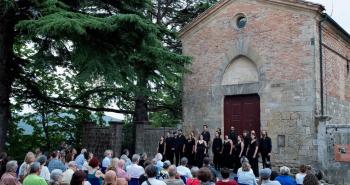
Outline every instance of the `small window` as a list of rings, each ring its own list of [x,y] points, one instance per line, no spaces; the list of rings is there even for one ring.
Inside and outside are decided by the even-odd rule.
[[[246,17],[241,15],[241,16],[238,17],[236,22],[237,28],[241,28],[240,29],[245,27],[245,26],[247,22],[247,18]]]

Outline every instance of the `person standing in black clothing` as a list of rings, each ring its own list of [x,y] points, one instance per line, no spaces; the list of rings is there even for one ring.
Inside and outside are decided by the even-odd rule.
[[[180,155],[182,149],[181,148],[181,141],[179,137],[178,133],[177,131],[173,133],[174,135],[175,149],[174,153],[175,157],[174,163],[171,164],[175,164],[177,166],[179,161]]]
[[[184,154],[185,150],[184,152],[185,145],[187,141],[187,140],[184,134],[183,133],[182,129],[179,129],[178,133],[181,143],[180,141],[181,147],[180,159],[184,157],[185,157],[185,152]]]
[[[241,135],[240,134],[237,138],[237,143],[235,149],[235,161],[234,171],[236,174],[238,170],[241,166],[241,164],[240,160],[243,155],[244,145],[244,143]]]
[[[214,140],[213,139],[212,151],[214,155],[214,157],[213,162],[216,170],[220,170],[221,162],[221,153],[223,144],[222,142],[222,138],[221,140],[219,132],[216,132]]]
[[[182,134],[182,130],[180,129],[179,129],[176,134],[175,139],[175,163],[177,167],[179,163],[181,158],[183,157],[184,147],[186,140],[185,136]]]
[[[162,137],[161,135],[159,142],[158,141],[157,153],[161,153],[164,157],[165,155],[165,151],[166,145],[164,139],[163,135]]]
[[[203,140],[206,141],[206,147],[207,145],[206,152],[208,152],[208,150],[210,142],[210,134],[208,130],[208,126],[207,125],[203,125],[203,129],[205,130],[201,133],[201,136],[203,136]]]
[[[232,168],[233,166],[232,154],[233,150],[233,145],[232,141],[228,138],[228,135],[225,135],[223,146],[222,153],[221,151],[222,155],[222,164],[221,166],[223,167]]]
[[[248,132],[249,131],[245,130],[243,132],[243,141],[244,143],[243,156],[246,156],[248,146],[249,146],[251,139],[248,134]]]
[[[200,135],[199,139],[196,143],[195,148],[196,156],[196,160],[195,158],[198,168],[201,168],[203,166],[203,162],[205,155],[207,151],[206,152],[207,148],[207,144],[205,140],[203,139],[203,135]]]
[[[247,157],[251,166],[255,176],[258,177],[259,177],[258,160],[258,152],[259,146],[258,142],[254,133],[252,133],[251,136],[251,140],[247,150]]]
[[[261,154],[263,164],[263,168],[267,168],[267,167],[271,168],[270,161],[271,152],[272,148],[271,138],[267,136],[267,131],[263,130],[262,132],[262,136],[259,141],[259,150]]]
[[[166,159],[170,161],[173,165],[174,160],[175,148],[175,139],[170,133],[169,131],[167,134],[167,138],[165,139],[166,151],[165,150],[166,155]]]
[[[234,145],[237,143],[237,139],[234,126],[231,126],[229,136],[228,134],[229,139],[231,139]]]
[[[194,165],[194,160],[195,142],[196,144],[194,137],[193,139],[191,134],[189,135],[188,136],[186,142],[184,146],[184,154],[185,156],[188,160],[188,165],[190,166]]]

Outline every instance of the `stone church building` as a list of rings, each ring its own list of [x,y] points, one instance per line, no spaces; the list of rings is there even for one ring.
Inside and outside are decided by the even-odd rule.
[[[300,0],[222,0],[196,18],[179,33],[183,46],[183,54],[193,57],[192,64],[188,66],[190,73],[185,74],[183,88],[183,111],[184,127],[186,131],[193,130],[200,133],[203,124],[208,124],[212,137],[216,128],[223,128],[225,135],[231,126],[235,126],[237,133],[242,134],[243,130],[267,130],[273,142],[272,164],[276,167],[284,164],[295,167],[301,164],[310,164],[325,171],[332,181],[343,184],[350,181],[350,68],[350,35],[329,16],[324,13],[324,6]]]

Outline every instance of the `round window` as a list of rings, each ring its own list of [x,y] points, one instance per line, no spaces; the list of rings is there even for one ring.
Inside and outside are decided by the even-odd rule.
[[[240,28],[244,28],[247,22],[247,18],[246,17],[241,15],[241,16],[238,17],[236,23],[237,27]]]

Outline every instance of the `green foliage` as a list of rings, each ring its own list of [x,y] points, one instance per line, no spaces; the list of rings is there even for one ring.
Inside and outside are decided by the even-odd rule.
[[[7,149],[11,155],[16,156],[38,147],[43,147],[47,150],[54,150],[62,140],[79,147],[81,143],[82,121],[94,121],[100,124],[104,124],[102,117],[106,107],[117,105],[116,111],[126,113],[126,122],[131,123],[137,110],[136,102],[141,97],[145,99],[145,110],[153,126],[172,126],[179,123],[182,117],[181,99],[182,77],[187,71],[185,66],[190,62],[190,58],[180,55],[181,45],[176,35],[179,30],[193,18],[217,1],[195,1],[191,0],[161,1],[135,0],[122,1],[108,0],[81,0],[77,1],[63,0],[42,0],[30,1],[25,7],[21,7],[14,1],[5,0],[0,3],[1,8],[6,7],[11,8],[18,7],[19,15],[26,15],[16,26],[15,43],[13,47],[16,57],[24,59],[25,63],[20,66],[21,71],[14,83],[12,96],[14,100],[13,107],[14,124],[10,127]],[[33,127],[34,134],[26,135],[16,124],[21,120]],[[34,109],[34,113],[20,114],[24,105],[29,105]],[[133,124],[126,124],[127,133],[132,134]],[[124,143],[129,149],[132,144],[133,140],[127,140],[132,143]],[[132,135],[125,134],[127,138],[132,138]],[[90,111],[98,109],[98,113]]]
[[[120,13],[116,11],[111,14],[107,15],[98,12],[104,12],[104,7],[100,7],[99,11],[89,11],[81,12],[85,9],[81,6],[79,11],[71,11],[71,9],[59,9],[55,12],[51,12],[46,15],[44,11],[43,16],[34,20],[23,21],[16,26],[19,30],[30,33],[29,38],[38,45],[44,40],[51,45],[59,46],[56,43],[72,42],[72,48],[69,52],[69,66],[74,72],[73,78],[81,84],[87,83],[92,84],[98,83],[101,90],[98,96],[104,96],[103,101],[104,103],[118,102],[118,106],[133,111],[134,101],[140,96],[145,96],[149,105],[158,105],[163,101],[158,101],[154,93],[156,92],[173,90],[163,82],[173,80],[180,81],[182,74],[186,71],[184,65],[189,62],[189,58],[180,55],[172,52],[164,46],[161,40],[167,32],[158,25],[154,24],[140,14],[132,14]],[[42,56],[48,53],[49,47],[45,48],[41,47],[35,56]],[[149,110],[156,109],[156,107],[150,107]],[[163,96],[170,93],[163,92]],[[93,103],[89,100],[88,104]]]

